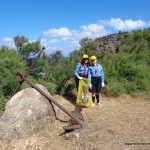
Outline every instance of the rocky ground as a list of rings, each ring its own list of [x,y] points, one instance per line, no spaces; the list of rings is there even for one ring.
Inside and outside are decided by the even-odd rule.
[[[47,128],[39,133],[25,139],[23,139],[8,141],[0,140],[0,150],[146,150],[150,149],[150,101],[139,99],[134,99],[127,95],[117,98],[110,98],[102,97],[101,102],[103,106],[101,107],[98,106],[86,108],[83,109],[83,115],[85,120],[85,124],[84,128],[74,131],[70,133],[63,134],[64,131],[62,127],[68,125],[70,118],[64,113],[60,111],[59,119],[52,124],[47,125]],[[65,99],[59,96],[53,96],[58,102],[71,111],[75,108],[72,104]]]

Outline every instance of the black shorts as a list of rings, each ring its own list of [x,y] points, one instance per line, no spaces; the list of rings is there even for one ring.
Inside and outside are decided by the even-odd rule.
[[[92,88],[90,90],[91,93],[100,93],[102,88],[101,83],[102,85],[102,81],[101,77],[92,77],[91,80]]]

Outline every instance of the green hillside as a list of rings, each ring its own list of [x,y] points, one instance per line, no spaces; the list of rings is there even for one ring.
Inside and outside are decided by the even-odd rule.
[[[76,56],[81,56],[82,53],[86,53],[90,55],[94,54],[98,57],[98,62],[101,63],[104,69],[105,77],[106,88],[103,91],[104,94],[108,96],[118,96],[122,94],[129,94],[133,96],[141,96],[147,98],[149,98],[150,94],[150,58],[150,29],[146,29],[144,30],[139,30],[131,32],[119,32],[118,34],[114,34],[99,38],[98,38],[93,41],[86,42],[89,40],[86,38],[81,41],[83,46],[79,51],[75,51],[71,53],[71,58],[75,60],[76,62],[77,58]]]
[[[143,31],[135,31],[131,33],[124,33],[121,42],[118,47],[117,53],[107,53],[104,57],[102,61],[102,63],[104,66],[106,76],[106,80],[108,87],[108,94],[113,96],[117,96],[124,93],[130,94],[134,96],[139,96],[142,94],[144,96],[149,97],[150,85],[149,86],[150,78],[150,30],[145,30]]]

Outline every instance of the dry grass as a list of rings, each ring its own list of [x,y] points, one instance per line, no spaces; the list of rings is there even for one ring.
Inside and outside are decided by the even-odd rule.
[[[63,131],[62,127],[68,124],[67,122],[61,122],[58,120],[52,124],[47,126],[47,128],[38,134],[32,136],[26,139],[15,140],[11,141],[0,141],[0,150],[146,150],[150,149],[150,145],[139,145],[129,146],[124,143],[150,143],[150,101],[146,101],[141,99],[134,99],[127,95],[117,98],[108,98],[102,97],[102,103],[103,107],[98,107],[98,106],[86,108],[83,109],[83,114],[85,121],[86,125],[83,129],[78,131],[80,137],[73,138],[67,141],[63,136],[59,136]],[[74,109],[74,106],[64,99],[62,97],[56,96],[55,99],[60,102],[60,103],[71,111]],[[59,117],[60,119],[66,121],[70,119],[66,114],[62,113]]]

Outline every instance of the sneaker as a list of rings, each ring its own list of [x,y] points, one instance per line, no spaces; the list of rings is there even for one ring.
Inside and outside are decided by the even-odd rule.
[[[102,104],[101,103],[97,103],[98,106],[102,107]]]
[[[95,103],[93,103],[92,102],[91,107],[94,107],[95,105]]]

